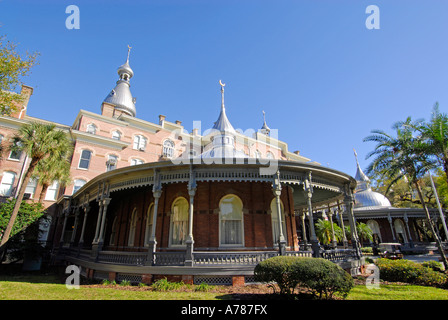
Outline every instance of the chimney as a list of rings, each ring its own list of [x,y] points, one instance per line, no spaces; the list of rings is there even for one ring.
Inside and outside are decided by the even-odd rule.
[[[165,122],[166,116],[162,115],[159,115],[159,125],[163,125],[164,120]]]

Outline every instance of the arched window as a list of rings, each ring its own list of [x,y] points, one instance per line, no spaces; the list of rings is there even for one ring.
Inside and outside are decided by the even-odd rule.
[[[130,229],[128,239],[128,246],[134,246],[136,230],[137,226],[137,210],[135,207],[132,213],[130,224]]]
[[[85,180],[81,179],[75,179],[74,181],[73,194],[75,194],[86,182]]]
[[[271,210],[271,218],[272,226],[273,238],[274,246],[278,246],[279,236],[279,224],[278,213],[276,199],[275,197],[271,202],[270,208]],[[282,232],[285,239],[287,242],[287,233],[285,217],[284,208],[282,201],[280,199],[281,212]]]
[[[3,175],[0,186],[0,195],[7,197],[11,196],[11,195],[13,188],[14,182],[16,177],[16,173],[7,171],[3,173]]]
[[[163,157],[170,158],[172,158],[174,154],[174,142],[168,139],[164,141],[163,146]]]
[[[112,133],[112,139],[119,140],[121,140],[121,132],[117,130],[114,130]]]
[[[154,204],[151,204],[148,209],[146,221],[145,239],[144,244],[146,246],[150,245],[149,244],[149,240],[151,239],[152,233],[153,218],[154,212]]]
[[[37,185],[38,178],[31,178],[28,183],[25,190],[25,194],[28,199],[33,199]]]
[[[116,169],[117,167],[118,160],[118,156],[114,155],[108,155],[108,157],[106,163],[106,171],[110,171]]]
[[[406,243],[408,242],[407,237],[405,230],[405,227],[403,221],[399,219],[395,219],[394,222],[394,228],[396,233],[397,239],[400,243]]]
[[[268,151],[267,154],[266,158],[267,157],[269,159],[274,159],[275,158],[274,154],[270,151]]]
[[[143,160],[134,158],[135,159],[131,159],[131,166],[136,165],[143,164],[144,162]]]
[[[377,244],[381,243],[382,241],[381,233],[380,232],[380,228],[378,222],[374,220],[368,220],[366,224],[372,231],[373,235],[373,242]]]
[[[241,246],[243,245],[243,204],[239,197],[235,195],[231,194],[225,196],[220,200],[219,207],[220,231],[220,245]]]
[[[89,167],[92,152],[88,150],[82,150],[80,159],[78,167],[84,169],[88,169]]]
[[[189,204],[187,200],[183,197],[179,197],[173,202],[172,209],[171,219],[170,236],[170,245],[172,246],[185,245],[186,238],[188,233],[188,214]]]

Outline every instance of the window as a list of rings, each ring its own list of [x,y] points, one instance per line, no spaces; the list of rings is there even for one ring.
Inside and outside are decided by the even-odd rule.
[[[97,129],[96,125],[92,123],[93,124],[88,124],[86,130],[86,132],[93,134],[96,134]]]
[[[77,167],[84,169],[88,169],[89,167],[92,152],[88,150],[82,150],[80,159],[79,166]]]
[[[243,206],[242,202],[238,196],[234,195],[227,195],[221,199],[219,206],[220,230],[220,245],[243,245]]]
[[[277,205],[275,197],[271,202],[270,208],[271,210],[271,218],[272,226],[273,238],[274,246],[278,246],[279,236],[279,223]],[[281,212],[282,232],[286,241],[287,238],[286,233],[287,232],[286,227],[285,217],[283,204],[280,200]]]
[[[163,144],[163,157],[170,158],[172,158],[174,154],[174,142],[168,139],[169,140],[165,140]]]
[[[117,130],[116,130],[112,132],[112,139],[119,140],[121,140],[121,132]]]
[[[131,218],[130,228],[128,240],[128,246],[134,246],[135,236],[137,224],[137,210],[138,209],[134,208]]]
[[[179,245],[185,245],[186,238],[188,233],[188,212],[189,206],[188,202],[185,198],[181,197],[176,199],[173,203],[172,208],[171,220],[170,237],[170,245],[174,246]]]
[[[75,194],[86,182],[86,181],[82,179],[76,179],[75,181],[74,179],[74,183],[73,194]]]
[[[55,201],[57,196],[58,186],[59,188],[59,183],[56,181],[54,181],[48,188],[46,193],[45,200],[51,201]]]
[[[117,168],[118,156],[114,155],[109,155],[106,164],[106,170],[109,171],[113,170]]]
[[[149,240],[151,239],[152,233],[153,218],[154,212],[154,206],[155,205],[151,204],[148,209],[147,216],[146,224],[145,239],[145,243],[144,241],[145,246],[148,246],[149,244]]]
[[[25,190],[25,194],[29,194],[28,195],[27,197],[30,199],[33,199],[37,185],[37,179],[30,179]]]
[[[270,159],[274,159],[275,158],[273,153],[269,151],[267,154],[267,158]]]
[[[131,165],[136,165],[143,164],[144,162],[143,160],[137,159],[131,159]]]
[[[14,172],[7,172],[9,171],[5,172],[4,171],[0,186],[0,195],[7,197],[11,196],[16,175]]]
[[[147,139],[141,135],[135,135],[134,138],[133,149],[138,150],[144,151],[146,149]]]
[[[22,151],[18,150],[14,150],[10,152],[9,159],[12,160],[20,160],[22,153]],[[18,142],[17,141],[16,146],[20,147],[22,143]]]

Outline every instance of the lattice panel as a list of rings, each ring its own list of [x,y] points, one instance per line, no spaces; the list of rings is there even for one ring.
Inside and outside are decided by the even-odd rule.
[[[195,276],[194,279],[194,284],[196,285],[200,285],[201,283],[205,283],[209,285],[232,285],[232,277],[230,276]]]
[[[137,283],[137,284],[142,282],[142,276],[137,274],[123,274],[119,273],[116,278],[116,282],[119,283],[124,280],[126,280],[132,283]]]

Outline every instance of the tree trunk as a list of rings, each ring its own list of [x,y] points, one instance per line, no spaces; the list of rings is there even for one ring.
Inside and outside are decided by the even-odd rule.
[[[419,197],[422,202],[423,207],[427,219],[434,237],[439,251],[442,259],[442,263],[444,264],[445,270],[448,270],[448,263],[441,240],[436,231],[432,221],[430,215],[429,211],[424,201],[423,200],[423,195],[420,187],[416,181],[413,181],[414,184],[418,193]]]
[[[24,179],[20,187],[14,208],[7,226],[1,240],[0,247],[0,255],[4,252],[6,243],[9,239],[14,223],[17,217],[24,194],[28,183],[30,179],[36,165],[39,160],[40,159],[32,158],[29,166],[24,177]]]
[[[45,183],[42,185],[42,189],[40,193],[38,201],[39,203],[43,203],[44,198],[44,194],[45,194],[49,186],[47,183]]]

